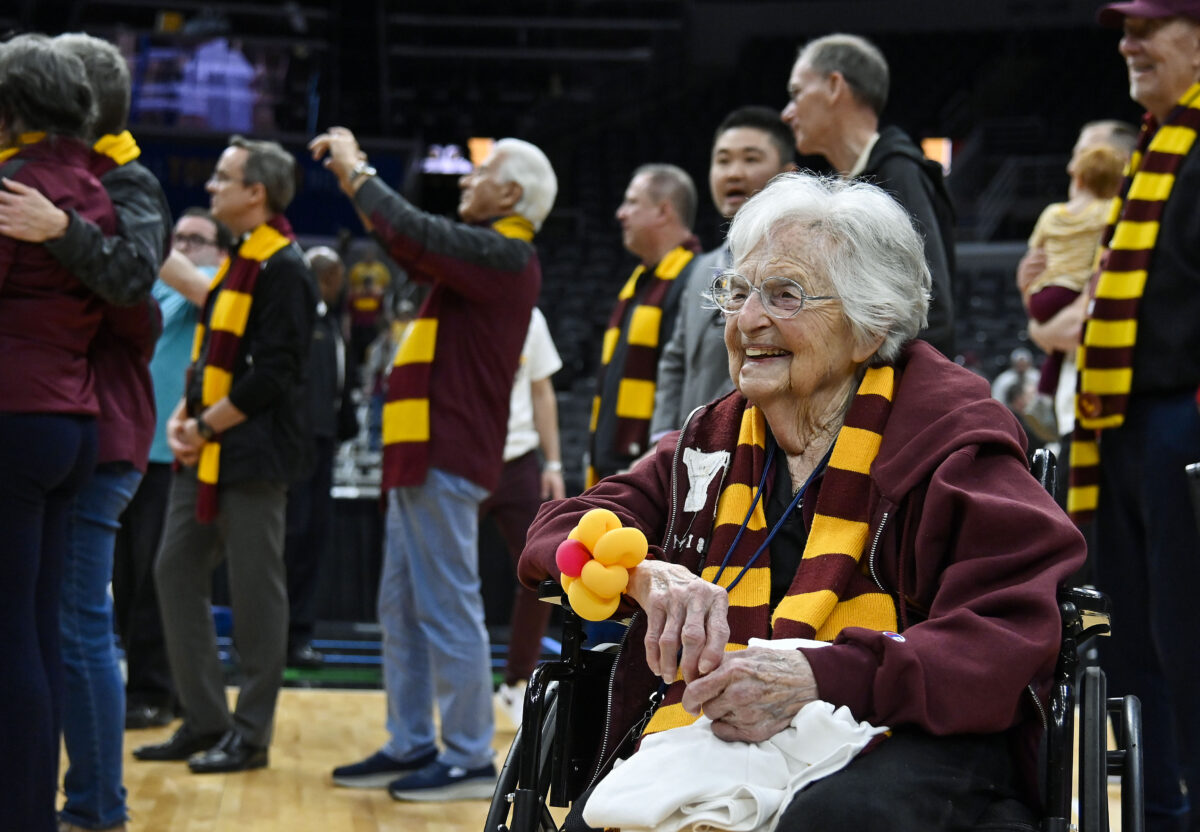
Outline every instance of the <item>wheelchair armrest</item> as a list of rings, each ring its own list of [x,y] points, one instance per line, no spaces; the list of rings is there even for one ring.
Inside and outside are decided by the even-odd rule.
[[[548,603],[566,606],[566,594],[559,583],[551,579],[545,579],[538,586],[538,600]]]
[[[1111,600],[1103,593],[1088,587],[1060,587],[1057,596],[1060,610],[1063,616],[1064,628],[1082,641],[1097,635],[1109,635],[1111,627]]]

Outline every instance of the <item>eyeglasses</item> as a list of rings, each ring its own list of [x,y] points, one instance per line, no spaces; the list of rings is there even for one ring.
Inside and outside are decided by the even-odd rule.
[[[837,296],[816,296],[808,294],[799,283],[784,277],[768,277],[762,280],[759,286],[754,286],[744,277],[734,272],[724,272],[715,277],[710,288],[710,295],[720,310],[728,314],[739,313],[751,295],[757,292],[767,314],[778,319],[790,319],[802,311],[807,301],[837,300]]]
[[[177,233],[172,236],[173,244],[177,246],[188,247],[218,246],[216,239],[210,239],[198,234],[184,233]]]
[[[221,170],[214,170],[207,181],[216,183],[220,185],[232,183],[237,184],[245,184],[245,180],[236,178]]]

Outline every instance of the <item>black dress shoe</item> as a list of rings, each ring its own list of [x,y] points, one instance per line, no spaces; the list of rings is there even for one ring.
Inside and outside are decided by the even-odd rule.
[[[204,752],[195,754],[187,762],[192,773],[218,773],[242,771],[266,767],[268,763],[268,753],[266,748],[252,746],[235,730],[231,730],[221,737],[218,743]]]
[[[173,708],[161,706],[147,705],[137,705],[135,706],[127,706],[125,720],[125,730],[134,730],[166,726],[175,719],[175,712]]]
[[[151,761],[183,761],[196,753],[211,748],[222,739],[222,734],[216,733],[195,734],[190,730],[185,722],[168,740],[162,743],[141,746],[133,751],[134,757],[140,760]]]
[[[312,668],[317,668],[323,666],[324,662],[324,655],[315,649],[309,642],[299,647],[289,651],[287,661],[287,667]]]

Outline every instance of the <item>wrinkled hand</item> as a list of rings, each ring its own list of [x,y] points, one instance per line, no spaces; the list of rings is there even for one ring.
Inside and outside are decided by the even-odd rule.
[[[323,165],[337,177],[343,190],[349,192],[349,177],[355,165],[360,161],[365,161],[366,155],[361,150],[354,135],[349,129],[342,127],[332,127],[327,131],[315,137],[309,142],[308,147],[314,160],[324,159]]]
[[[1019,262],[1016,275],[1016,286],[1024,299],[1031,284],[1046,270],[1047,260],[1045,250],[1041,247],[1029,249]]]
[[[56,206],[38,190],[27,185],[4,178],[3,183],[6,190],[0,188],[0,233],[17,240],[38,243],[61,237],[65,234],[69,221],[68,215]]]
[[[797,712],[806,704],[819,698],[816,683],[806,656],[800,651],[753,647],[725,654],[719,667],[710,673],[687,684],[682,700],[683,707],[692,714],[702,713],[713,721],[712,730],[718,738],[728,741],[759,742],[770,738],[787,727]]]
[[[167,428],[167,443],[178,461],[184,466],[193,466],[197,464],[204,441],[196,431],[194,419],[174,415],[168,419]]]
[[[625,593],[636,601],[647,615],[647,630],[645,641],[647,662],[651,670],[669,684],[674,681],[677,669],[681,671],[684,680],[689,683],[720,665],[729,636],[728,615],[728,595],[725,589],[705,581],[678,564],[647,560],[630,572],[630,581]]]

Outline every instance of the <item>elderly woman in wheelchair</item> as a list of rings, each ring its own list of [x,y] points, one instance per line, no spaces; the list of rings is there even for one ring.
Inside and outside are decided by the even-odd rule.
[[[627,473],[605,479],[580,497],[546,505],[531,528],[519,575],[528,586],[559,575],[555,551],[588,510],[605,508],[658,544],[629,574],[618,617],[633,614],[607,690],[610,717],[600,751],[602,763],[631,732],[644,738],[706,717],[719,740],[764,743],[782,734],[805,706],[819,700],[847,709],[854,719],[890,729],[839,770],[789,796],[774,820],[780,830],[903,830],[1028,828],[1035,756],[1062,631],[1055,590],[1085,559],[1083,539],[1027,469],[1024,434],[1007,408],[990,398],[987,384],[916,339],[926,321],[930,282],[921,240],[904,210],[875,186],[790,173],[777,178],[737,214],[729,234],[734,267],[713,280],[710,300],[723,312],[733,393],[692,413],[682,430]],[[803,639],[784,650],[748,645],[751,639]],[[580,799],[566,825],[585,828]]]

